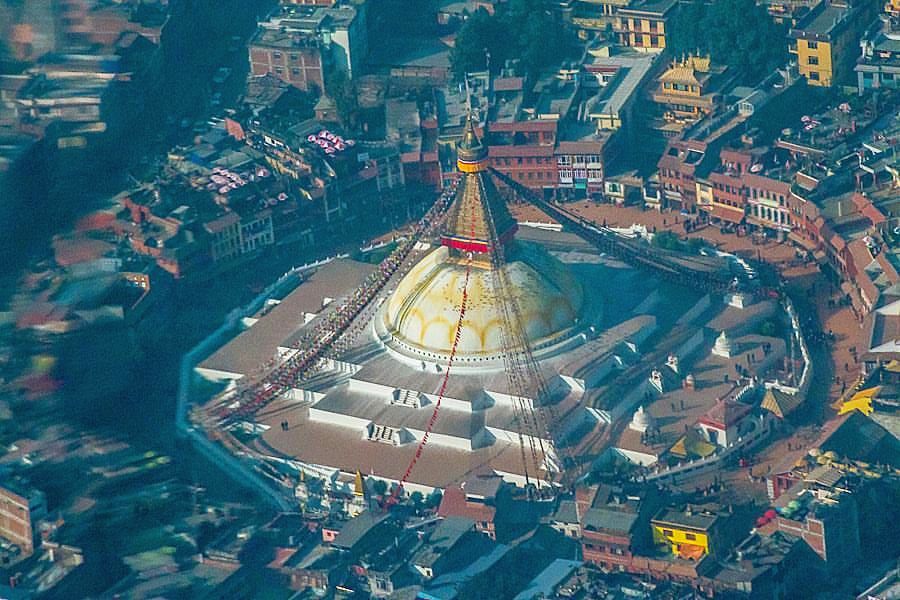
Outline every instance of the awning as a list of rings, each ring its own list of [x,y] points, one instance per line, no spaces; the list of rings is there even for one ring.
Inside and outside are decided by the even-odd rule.
[[[705,551],[702,546],[684,543],[679,545],[677,553],[680,558],[691,560],[698,560],[703,557]]]

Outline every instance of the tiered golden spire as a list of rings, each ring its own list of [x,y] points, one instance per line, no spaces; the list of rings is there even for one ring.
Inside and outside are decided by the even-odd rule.
[[[467,117],[463,138],[457,146],[458,166],[462,179],[457,191],[455,200],[450,208],[442,238],[443,245],[464,252],[487,253],[491,251],[492,228],[496,234],[499,243],[503,244],[511,239],[516,230],[516,223],[496,189],[490,176],[487,149],[477,135],[471,113]]]

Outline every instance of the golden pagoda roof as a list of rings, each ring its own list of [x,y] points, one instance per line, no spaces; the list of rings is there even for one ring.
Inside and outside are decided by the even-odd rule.
[[[672,65],[659,77],[659,81],[666,82],[691,84],[699,86],[703,86],[701,79],[705,79],[711,71],[711,65],[709,57],[689,56],[681,61],[673,61]]]
[[[782,391],[776,388],[769,388],[766,392],[761,404],[761,408],[769,411],[778,417],[783,419],[797,408],[802,403],[803,399],[802,395],[798,394],[790,394]]]
[[[881,390],[881,386],[877,386],[859,391],[850,398],[841,404],[838,414],[843,415],[851,412],[857,410],[866,416],[875,411],[872,404],[873,400]]]
[[[716,447],[712,444],[701,438],[699,434],[694,430],[690,430],[684,435],[670,448],[669,452],[674,455],[683,458],[695,457],[702,458],[712,455],[715,451]]]
[[[487,172],[465,173],[446,218],[442,239],[443,245],[465,252],[485,253],[490,251],[492,234],[490,218],[492,219],[498,240],[501,244],[511,239],[517,227],[516,221],[512,217]]]

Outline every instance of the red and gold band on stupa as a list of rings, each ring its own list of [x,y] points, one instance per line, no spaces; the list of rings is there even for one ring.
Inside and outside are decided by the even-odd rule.
[[[488,253],[492,250],[490,242],[491,234],[489,218],[493,219],[499,245],[503,245],[512,239],[517,229],[517,225],[496,189],[488,172],[488,156],[486,148],[476,134],[471,114],[467,120],[463,137],[457,146],[457,163],[462,179],[457,190],[457,197],[449,209],[446,223],[441,239],[443,245],[462,252]],[[474,226],[469,216],[475,213]]]

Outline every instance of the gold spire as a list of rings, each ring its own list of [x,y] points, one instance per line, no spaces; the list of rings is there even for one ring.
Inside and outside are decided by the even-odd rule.
[[[476,134],[474,122],[470,111],[467,117],[464,135],[457,147],[458,157],[458,168],[462,173],[462,179],[456,193],[456,198],[449,210],[442,237],[443,245],[462,252],[486,253],[491,251],[492,230],[496,232],[498,245],[502,245],[511,240],[516,230],[516,223],[496,189],[489,172],[487,150]]]
[[[364,496],[365,492],[365,485],[361,473],[358,469],[355,474],[354,489],[354,495],[359,496]]]
[[[457,146],[457,153],[458,159],[457,164],[458,168],[461,172],[468,173],[478,172],[487,169],[487,151],[481,140],[477,136],[471,111],[468,111],[463,137]]]

